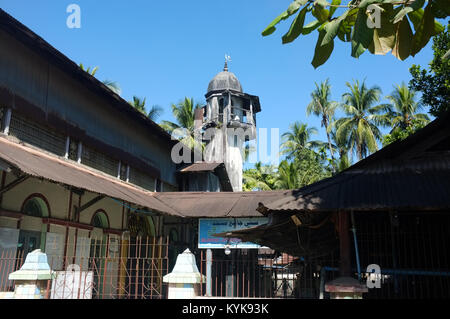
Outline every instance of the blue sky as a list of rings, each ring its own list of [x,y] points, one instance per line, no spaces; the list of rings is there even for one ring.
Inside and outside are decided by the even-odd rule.
[[[281,37],[289,28],[290,20],[282,22],[275,33],[268,37],[262,37],[261,32],[276,16],[287,8],[292,0],[236,0],[220,1],[216,0],[166,1],[144,0],[114,1],[96,0],[42,0],[38,1],[20,0],[0,0],[0,7],[31,29],[76,63],[82,62],[85,66],[98,66],[97,78],[118,81],[122,90],[122,97],[129,101],[135,95],[147,98],[147,105],[157,104],[166,109],[160,119],[171,120],[170,105],[187,96],[202,102],[209,82],[223,67],[225,52],[231,56],[230,71],[236,74],[245,92],[260,96],[262,112],[257,115],[258,126],[264,128],[279,128],[281,134],[288,130],[289,124],[297,120],[305,122],[320,129],[319,118],[306,117],[306,108],[316,84],[329,78],[332,86],[333,99],[340,101],[347,81],[366,79],[368,85],[380,85],[384,96],[390,93],[394,84],[409,81],[410,75],[408,70],[413,63],[427,66],[432,59],[431,41],[419,54],[404,61],[399,61],[389,53],[385,56],[375,56],[366,51],[358,60],[351,57],[349,44],[336,40],[334,52],[326,64],[315,70],[310,64],[317,39],[317,31],[286,45],[281,45]],[[69,29],[66,25],[66,8],[73,2],[81,7],[82,29]],[[322,129],[317,139],[327,139]]]

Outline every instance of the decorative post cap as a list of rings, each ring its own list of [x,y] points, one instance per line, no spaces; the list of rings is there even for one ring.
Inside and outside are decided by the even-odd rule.
[[[163,278],[163,282],[174,283],[198,284],[206,281],[206,277],[199,272],[196,263],[195,256],[187,248],[183,253],[178,255],[175,265],[172,272],[164,276]]]
[[[9,280],[47,280],[52,278],[52,272],[48,263],[47,255],[44,253],[42,253],[40,249],[37,249],[27,255],[26,259],[20,270],[14,272],[9,275]]]

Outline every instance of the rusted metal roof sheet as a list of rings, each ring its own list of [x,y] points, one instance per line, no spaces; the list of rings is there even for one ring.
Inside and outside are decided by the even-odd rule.
[[[391,173],[365,174],[353,174],[347,173],[333,179],[327,180],[322,183],[296,191],[286,197],[265,206],[267,210],[275,211],[286,210],[322,211],[355,210],[365,211],[398,209],[403,210],[409,209],[420,210],[426,210],[450,208],[450,170],[444,171],[413,172],[409,171]]]
[[[261,203],[268,204],[273,201],[284,197],[289,191],[274,191],[270,192],[192,192],[170,193],[158,193],[155,195],[158,200],[176,210],[182,212],[184,216],[189,217],[250,217],[263,216],[256,210]]]
[[[177,216],[182,216],[182,214],[166,205],[154,197],[155,193],[147,191],[127,183],[121,181],[115,178],[89,168],[33,148],[15,143],[10,141],[4,137],[0,137],[0,158],[13,167],[28,175],[45,179],[50,181],[72,186],[96,193],[123,200],[130,203],[143,206],[161,213]]]
[[[15,38],[33,50],[37,54],[43,57],[80,82],[89,89],[106,99],[110,105],[135,120],[142,123],[150,132],[163,139],[169,145],[175,145],[178,141],[172,140],[171,135],[168,133],[156,123],[151,120],[146,116],[129,105],[129,103],[122,98],[100,81],[83,70],[66,56],[52,46],[42,38],[0,8],[0,29],[10,34]]]
[[[224,164],[222,163],[215,163],[201,162],[197,162],[183,168],[179,170],[180,173],[197,172],[212,172],[219,166]]]
[[[286,197],[264,206],[266,211],[296,210],[313,211],[360,210],[441,210],[450,208],[450,124],[450,112],[447,113],[413,135],[404,140],[395,142],[333,177],[294,191]]]

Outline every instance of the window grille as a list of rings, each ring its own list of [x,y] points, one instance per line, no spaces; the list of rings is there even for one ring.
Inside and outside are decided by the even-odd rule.
[[[113,176],[117,176],[117,172],[119,161],[113,159],[105,155],[90,147],[83,144],[81,160],[81,163],[108,174]]]
[[[66,137],[62,134],[43,125],[36,123],[21,116],[13,113],[11,119],[9,133],[10,135],[15,137],[22,141],[45,150],[60,156],[64,156],[65,153]]]
[[[132,167],[130,167],[129,178],[129,182],[136,185],[148,190],[153,191],[155,190],[155,179],[147,174],[143,172]]]

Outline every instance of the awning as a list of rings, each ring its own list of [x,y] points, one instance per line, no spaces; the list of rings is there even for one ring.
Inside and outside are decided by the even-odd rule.
[[[163,203],[178,211],[183,213],[184,216],[193,218],[204,217],[218,218],[219,217],[259,217],[264,216],[256,210],[262,204],[267,205],[273,201],[281,199],[288,195],[292,191],[272,191],[270,192],[198,192],[158,193],[154,196]]]
[[[223,166],[225,164],[221,163],[215,163],[201,162],[198,162],[191,164],[179,170],[180,173],[199,172],[214,172],[218,166],[222,165]]]
[[[136,205],[140,205],[149,209],[165,214],[179,216],[183,215],[155,198],[155,193],[147,191],[85,166],[45,152],[37,149],[12,142],[5,138],[0,138],[0,158],[8,164],[26,174],[54,182],[63,184],[125,201]]]

